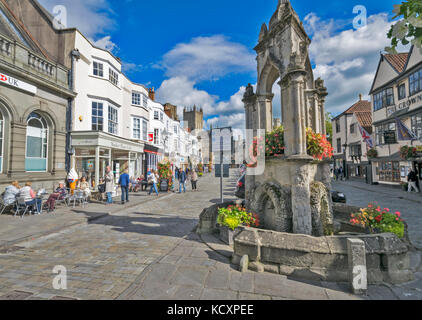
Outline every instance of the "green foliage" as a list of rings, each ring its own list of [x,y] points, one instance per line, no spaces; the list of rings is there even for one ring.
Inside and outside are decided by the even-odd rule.
[[[246,209],[238,205],[236,206],[230,206],[226,208],[220,208],[218,212],[217,222],[219,225],[228,227],[233,230],[234,230],[240,226],[243,225],[250,227],[250,226],[259,227],[259,220],[257,215],[247,212]]]
[[[266,134],[265,143],[266,147],[265,148],[265,153],[266,157],[285,154],[284,153],[285,148],[284,143],[284,128],[285,127],[281,126],[277,128],[276,128],[271,132]]]
[[[332,121],[333,117],[331,113],[330,112],[326,112],[326,116],[325,114],[326,120],[326,133],[327,139],[330,143],[332,146],[332,140],[333,132]]]
[[[171,189],[173,185],[173,183],[172,179],[173,173],[171,169],[171,164],[169,161],[165,161],[163,162],[158,164],[158,172],[160,179],[168,179],[169,181],[169,188]]]
[[[376,148],[374,148],[370,149],[367,153],[367,157],[370,158],[376,158],[378,155],[378,150],[377,152]]]
[[[390,213],[390,210],[387,208],[381,209],[381,207],[374,204],[369,204],[367,208],[361,209],[359,213],[352,214],[350,222],[355,225],[370,229],[372,233],[392,233],[396,234],[399,238],[403,238],[405,229],[404,221],[401,217],[401,212]]]
[[[396,14],[393,19],[401,18],[400,20],[393,25],[387,35],[390,40],[391,38],[391,47],[385,47],[386,51],[393,54],[397,53],[396,48],[400,43],[405,46],[410,43],[420,49],[422,54],[422,0],[407,0],[398,5],[394,5],[394,10],[392,11]]]
[[[407,160],[412,158],[416,158],[417,156],[417,150],[415,147],[407,146],[403,146],[402,148],[401,146],[400,153],[401,157],[403,160]]]

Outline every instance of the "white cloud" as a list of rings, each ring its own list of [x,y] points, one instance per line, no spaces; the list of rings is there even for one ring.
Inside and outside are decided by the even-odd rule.
[[[255,70],[255,55],[249,51],[246,47],[238,43],[232,42],[226,37],[222,35],[215,35],[210,37],[198,37],[194,38],[188,43],[181,43],[164,55],[163,60],[159,63],[158,67],[164,69],[167,77],[177,77],[181,76],[193,80],[197,81],[210,80],[208,81],[216,80],[230,73],[238,73],[251,72]]]
[[[338,32],[339,26],[345,26],[343,21],[338,22],[333,20],[321,21],[319,17],[312,13],[305,17],[305,27],[312,36],[312,43],[310,47],[310,53],[311,59],[316,66],[314,72],[315,78],[320,77],[324,79],[329,93],[326,105],[327,110],[336,113],[342,112],[358,100],[358,95],[363,94],[368,99],[368,95],[377,67],[381,51],[389,44],[389,40],[386,36],[391,24],[386,13],[382,13],[370,16],[367,21],[367,26],[359,29],[348,29]]]
[[[96,41],[91,40],[93,43],[93,45],[106,50],[113,52],[113,50],[118,49],[118,47],[115,43],[111,41],[111,36],[106,36]]]
[[[67,27],[77,27],[87,38],[91,39],[94,44],[102,48],[109,50],[113,50],[118,47],[111,41],[111,37],[107,36],[107,32],[114,30],[117,26],[114,13],[111,9],[110,0],[38,0],[54,17],[53,11],[54,7],[60,5],[66,7],[67,19]]]

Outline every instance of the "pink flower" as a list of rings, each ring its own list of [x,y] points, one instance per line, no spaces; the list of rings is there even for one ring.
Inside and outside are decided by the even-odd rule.
[[[399,216],[400,218],[401,214],[400,212],[396,212],[395,214],[398,218]]]

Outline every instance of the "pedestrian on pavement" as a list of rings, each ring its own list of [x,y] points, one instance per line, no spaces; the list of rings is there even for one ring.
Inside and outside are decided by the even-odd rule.
[[[419,192],[419,190],[417,186],[418,177],[416,173],[413,169],[410,168],[409,170],[408,179],[408,192],[411,193],[413,188],[418,194]]]
[[[339,180],[339,168],[335,168],[334,173],[336,182],[337,181]]]
[[[124,172],[119,178],[118,184],[121,188],[122,194],[121,193],[121,198],[122,204],[125,204],[125,202],[129,202],[129,191],[130,179],[128,174],[128,170],[125,170]]]
[[[110,166],[107,166],[106,169],[105,184],[106,182],[106,190],[105,190],[107,197],[107,204],[109,205],[113,203],[112,196],[113,192],[115,191],[114,188],[114,175],[112,171]]]
[[[157,187],[157,181],[158,181],[156,172],[153,169],[150,173],[149,171],[148,179],[148,183],[151,184],[151,188],[150,189],[149,194],[150,196],[153,190],[154,190],[157,196],[159,196],[159,193]]]
[[[192,170],[191,178],[192,190],[193,191],[197,191],[197,187],[198,175],[196,171],[194,170]]]
[[[340,167],[338,171],[338,173],[340,180],[344,181],[343,180],[343,175],[344,171],[343,173],[343,167]]]
[[[182,193],[182,186],[185,194],[186,192],[185,184],[186,180],[186,177],[187,179],[185,171],[181,170],[181,172],[179,174],[179,193]]]

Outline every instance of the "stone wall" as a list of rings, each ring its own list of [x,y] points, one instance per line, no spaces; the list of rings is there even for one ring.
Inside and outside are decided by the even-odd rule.
[[[239,263],[241,257],[245,255],[249,257],[250,269],[258,271],[263,269],[267,271],[306,279],[342,282],[348,282],[348,263],[347,240],[351,236],[340,236],[316,237],[249,228],[245,228],[235,237],[233,263]],[[413,274],[410,268],[410,260],[407,246],[393,234],[380,234],[376,235],[368,235],[352,236],[365,242],[368,277],[368,283],[372,284],[384,282],[396,284],[407,282],[413,279]]]
[[[231,205],[236,205],[236,201],[228,201],[221,204],[217,204],[203,210],[203,211],[200,215],[199,219],[199,223],[196,229],[196,233],[201,234],[209,234],[216,233],[218,232],[217,225],[218,210],[221,208],[226,208]]]

